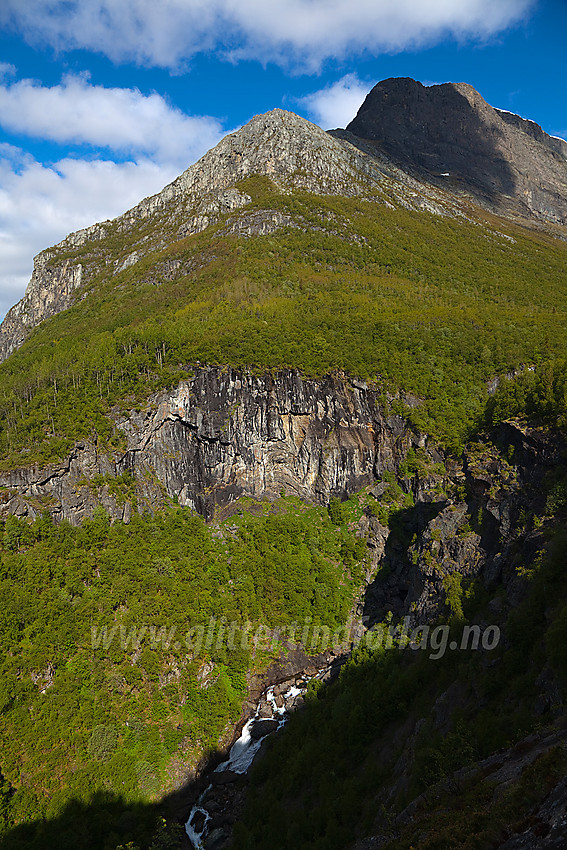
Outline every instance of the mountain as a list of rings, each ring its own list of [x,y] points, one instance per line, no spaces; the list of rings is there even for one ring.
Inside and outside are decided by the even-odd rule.
[[[103,243],[96,247],[97,263],[104,261],[118,271],[139,260],[150,248],[155,250],[181,237],[204,230],[222,214],[240,209],[249,201],[234,186],[253,173],[266,175],[280,188],[305,190],[319,194],[366,197],[418,209],[456,210],[464,195],[498,213],[562,227],[567,225],[567,142],[547,135],[536,123],[488,105],[469,84],[447,84],[426,87],[408,77],[384,80],[372,89],[356,116],[344,131],[325,132],[298,116],[277,109],[251,120],[244,128],[226,138],[167,187],[112,222],[104,222],[69,235],[61,244],[39,254],[24,298],[7,314],[0,328],[0,356],[2,360],[24,340],[30,328],[72,304],[76,290],[84,286],[94,271],[93,262],[70,263],[64,257],[80,248],[118,234],[134,249],[124,256],[111,258]],[[263,233],[278,225],[272,222],[241,222],[239,232]],[[137,239],[136,230],[151,218],[153,232]]]
[[[33,274],[23,299],[9,311],[0,328],[0,358],[4,359],[23,342],[30,329],[45,319],[70,306],[79,288],[86,289],[90,280],[104,268],[107,274],[118,273],[148,254],[182,238],[205,230],[227,214],[234,213],[251,203],[250,195],[237,189],[237,184],[252,175],[264,175],[283,191],[300,190],[317,194],[392,200],[410,208],[454,206],[452,198],[429,187],[420,185],[418,193],[413,189],[415,182],[391,163],[377,161],[346,141],[334,138],[316,126],[294,114],[277,109],[253,119],[239,131],[226,137],[213,149],[155,196],[148,198],[112,222],[104,222],[71,234],[58,244],[35,257]],[[227,226],[240,235],[262,235],[287,225],[289,221],[274,214],[270,217],[235,216]]]
[[[256,848],[276,839],[301,848],[518,847],[564,839],[565,570],[567,379],[565,145],[523,119],[493,109],[465,84],[428,87],[409,80],[387,80],[375,87],[349,128],[329,132],[280,109],[252,119],[160,192],[118,218],[72,234],[38,256],[28,290],[0,327],[0,634],[2,683],[0,687],[0,836],[6,850],[70,846],[110,850],[183,846],[176,827],[199,797],[208,848]],[[318,671],[325,680],[308,687],[304,706],[271,741],[250,780],[213,769],[257,709],[266,729],[297,684]],[[444,646],[427,644],[432,634],[444,636]]]
[[[240,495],[272,495],[285,486],[303,497],[323,502],[368,480],[383,449],[369,445],[365,433],[388,434],[368,407],[377,384],[426,431],[450,443],[461,442],[474,418],[480,416],[489,380],[540,358],[540,349],[561,352],[565,335],[563,288],[564,243],[489,217],[466,196],[432,185],[427,175],[417,178],[351,134],[341,139],[290,113],[275,109],[229,136],[162,191],[120,217],[75,233],[38,256],[26,296],[7,314],[0,331],[5,360],[1,481],[12,495],[9,509],[34,516],[43,500],[54,500],[56,514],[78,523],[100,500],[120,517],[129,510],[87,483],[95,476],[133,474],[140,503],[156,508],[166,495],[207,514]],[[350,379],[320,380],[337,368],[363,383],[349,386]],[[272,370],[273,379],[250,379],[245,369]],[[356,121],[361,121],[378,93],[375,88]],[[228,379],[216,366],[230,366],[236,370]],[[446,110],[436,109],[438,123],[444,127]]]
[[[347,127],[347,131],[374,144],[391,159],[433,185],[443,185],[451,191],[469,193],[476,201],[504,214],[531,217],[546,223],[565,225],[567,221],[567,144],[564,140],[549,136],[534,122],[487,104],[478,92],[466,83],[425,86],[409,78],[395,78],[379,82],[367,96],[357,115]]]

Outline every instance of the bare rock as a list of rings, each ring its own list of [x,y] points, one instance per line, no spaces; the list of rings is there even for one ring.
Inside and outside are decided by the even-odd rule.
[[[273,719],[262,719],[254,722],[250,730],[251,737],[255,740],[259,740],[277,729],[278,725],[278,721]]]
[[[538,124],[502,110],[492,108],[473,87],[465,83],[425,86],[410,78],[391,78],[378,83],[367,96],[356,117],[346,129],[363,140],[372,140],[382,152],[395,161],[414,170],[420,177],[458,192],[464,190],[472,194],[477,202],[504,213],[515,212],[555,224],[567,224],[567,143],[545,133]]]

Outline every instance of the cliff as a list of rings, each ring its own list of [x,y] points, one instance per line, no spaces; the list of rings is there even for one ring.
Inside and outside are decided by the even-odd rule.
[[[0,475],[1,513],[34,518],[46,511],[77,526],[101,504],[111,517],[128,522],[133,511],[156,510],[172,502],[194,509],[209,521],[230,514],[241,497],[272,500],[283,494],[325,506],[334,496],[342,500],[367,488],[376,500],[376,511],[361,522],[358,533],[369,542],[369,578],[379,573],[366,592],[363,611],[368,628],[391,612],[399,619],[407,615],[417,622],[430,621],[443,609],[447,595],[446,576],[456,574],[472,579],[482,573],[491,587],[501,580],[508,545],[515,539],[521,510],[545,511],[544,479],[561,458],[562,440],[543,431],[508,422],[501,425],[496,441],[514,454],[514,465],[490,442],[470,446],[459,459],[446,454],[392,410],[392,401],[374,387],[339,373],[318,380],[305,378],[293,370],[261,375],[220,367],[195,367],[191,375],[171,391],[154,394],[143,408],[112,412],[125,444],[121,451],[99,447],[96,442],[80,442],[64,463],[15,469]],[[533,555],[541,535],[535,535],[528,548]],[[397,513],[396,524],[388,529],[389,513]],[[415,399],[405,398],[406,405],[416,404]]]
[[[0,476],[0,485],[6,488],[3,509],[20,515],[35,516],[47,507],[53,515],[77,523],[101,503],[114,517],[128,519],[133,504],[152,509],[171,498],[209,517],[241,496],[272,499],[284,491],[311,502],[326,504],[332,495],[343,496],[357,491],[387,470],[394,471],[410,446],[424,442],[409,430],[401,417],[388,412],[378,392],[363,383],[337,374],[320,380],[307,380],[292,371],[260,376],[217,367],[196,367],[193,375],[170,392],[160,392],[149,399],[145,407],[122,418],[116,410],[117,426],[127,442],[125,451],[111,453],[90,442],[80,443],[65,462],[40,469],[36,467],[15,469]]]
[[[467,191],[479,202],[505,214],[519,214],[553,224],[565,225],[567,221],[567,142],[547,135],[536,123],[490,106],[473,87],[465,83],[425,86],[409,78],[392,78],[378,83],[367,96],[357,115],[347,128],[349,132],[365,140],[371,140],[385,154],[423,179],[457,192]]]

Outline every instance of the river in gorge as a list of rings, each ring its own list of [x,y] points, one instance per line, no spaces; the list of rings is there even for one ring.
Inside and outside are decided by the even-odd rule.
[[[271,686],[265,689],[257,703],[255,712],[243,726],[240,736],[233,744],[226,759],[208,774],[209,782],[196,800],[185,826],[186,833],[195,850],[203,850],[223,845],[228,836],[226,832],[226,813],[222,811],[222,806],[217,798],[219,787],[229,786],[248,771],[267,736],[278,731],[285,724],[290,712],[301,705],[310,680],[315,679],[328,679],[332,673],[333,667],[327,666],[320,670],[313,676],[303,676],[299,674],[290,681]]]

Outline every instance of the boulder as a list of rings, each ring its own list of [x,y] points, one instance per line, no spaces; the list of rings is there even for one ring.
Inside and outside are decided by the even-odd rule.
[[[251,737],[255,740],[259,740],[277,729],[278,725],[278,721],[273,719],[263,719],[261,720],[256,720],[252,726],[250,731]]]

